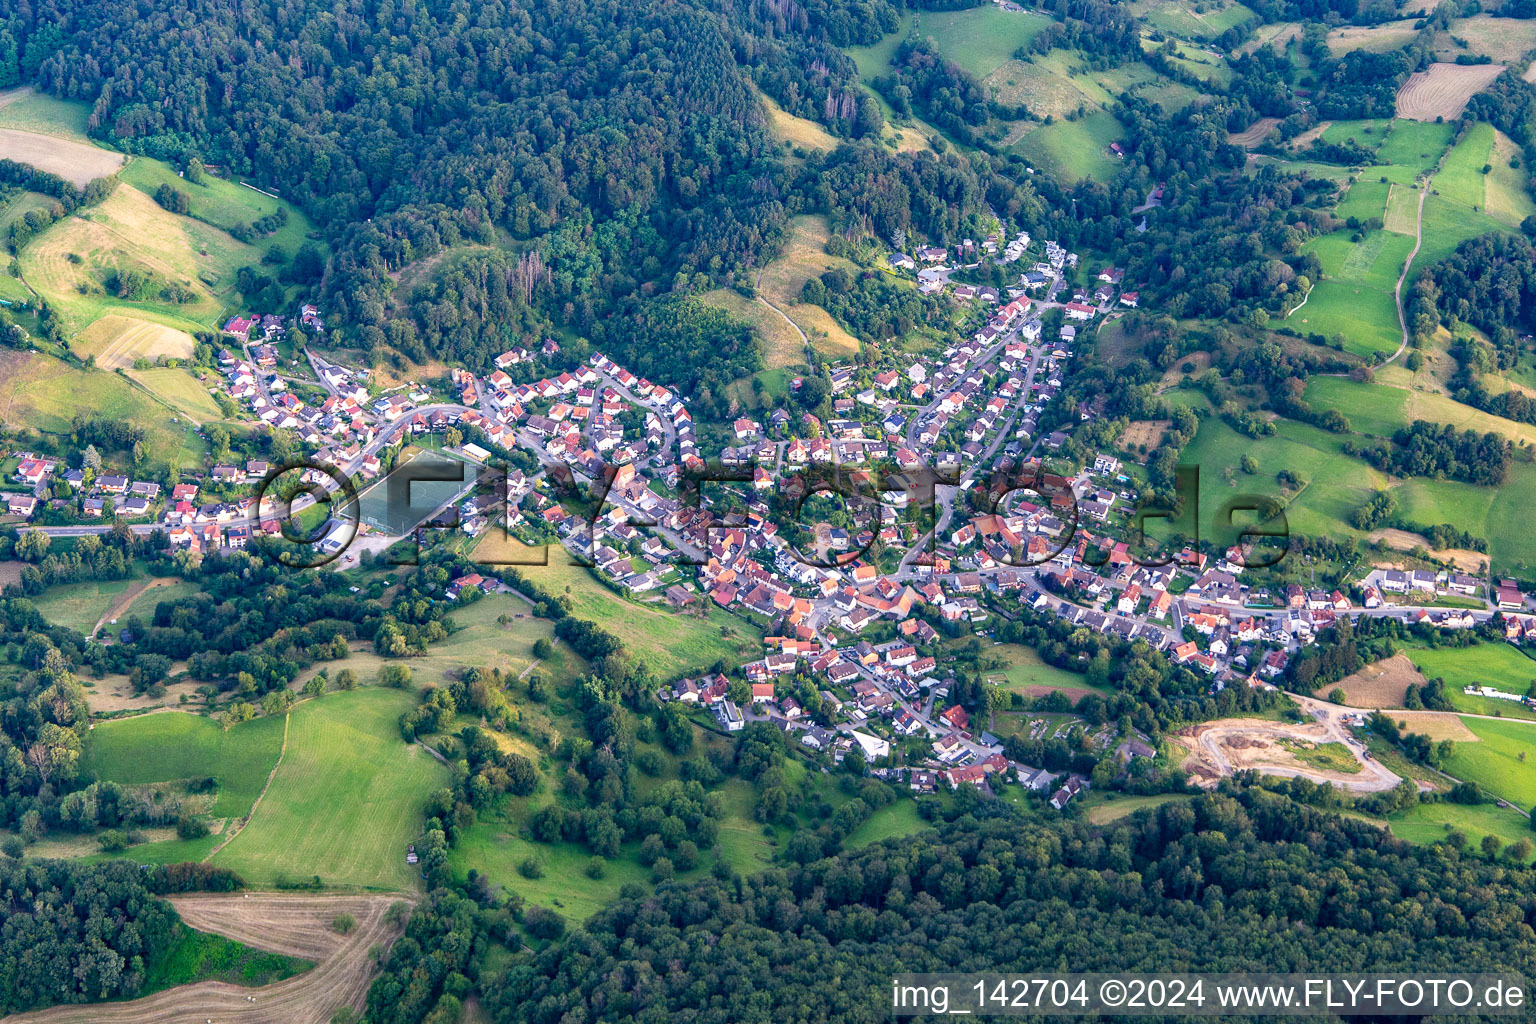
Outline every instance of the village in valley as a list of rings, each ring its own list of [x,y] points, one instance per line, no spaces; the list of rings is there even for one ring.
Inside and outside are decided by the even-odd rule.
[[[1131,539],[1145,523],[1130,454],[1099,451],[1078,463],[1063,454],[1068,432],[1039,426],[1072,370],[1084,336],[1140,302],[1117,267],[1096,271],[1092,289],[1066,284],[1079,256],[1025,234],[888,255],[889,272],[915,279],[919,290],[984,310],[971,337],[882,367],[843,362],[828,367],[825,420],[792,400],[723,425],[698,425],[675,382],[645,380],[598,350],[573,359],[555,339],[503,351],[484,375],[453,367],[440,379],[381,387],[370,372],[319,354],[325,328],[319,309],[230,317],[206,375],[254,421],[295,440],[292,471],[309,490],[289,505],[270,483],[288,468],[269,459],[232,460],[170,480],[111,474],[92,453],[59,460],[18,451],[8,511],[28,528],[61,537],[108,530],[115,521],[139,533],[163,532],[171,549],[194,559],[277,537],[288,514],[305,521],[311,541],[342,569],[398,537],[342,500],[340,481],[363,493],[411,459],[449,460],[476,473],[429,509],[413,507],[411,521],[476,538],[499,531],[528,549],[557,543],[619,596],[688,617],[708,606],[741,618],[765,636],[763,657],[705,675],[668,680],[656,697],[694,710],[728,734],[756,721],[775,724],[809,752],[860,756],[876,774],[923,794],[971,783],[986,793],[1016,783],[1059,809],[1092,783],[1085,774],[1010,760],[992,722],[973,719],[952,697],[952,648],[967,636],[995,646],[998,623],[1045,617],[1157,650],[1206,679],[1213,695],[1229,687],[1275,689],[1294,654],[1339,620],[1379,615],[1445,629],[1469,629],[1500,611],[1514,640],[1536,625],[1516,584],[1456,572],[1373,568],[1346,591],[1251,583],[1242,543],[1218,551],[1189,546],[1149,558]],[[1124,771],[1157,754],[1145,732],[1014,712],[1031,738],[1068,736],[1085,751],[1114,752]],[[949,274],[987,261],[1018,275],[1007,290],[950,282]],[[492,565],[453,580],[445,599],[469,589],[516,589]],[[1445,596],[1469,599],[1468,607],[1436,607]]]

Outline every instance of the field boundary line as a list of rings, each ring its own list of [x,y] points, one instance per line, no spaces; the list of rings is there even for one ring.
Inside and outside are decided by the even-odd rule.
[[[225,838],[207,855],[203,859],[204,863],[208,862],[233,840],[244,828],[254,816],[267,792],[285,756],[291,717],[291,712],[285,712],[283,738],[278,758],[260,792],[254,800],[250,810],[239,824],[235,826]]]

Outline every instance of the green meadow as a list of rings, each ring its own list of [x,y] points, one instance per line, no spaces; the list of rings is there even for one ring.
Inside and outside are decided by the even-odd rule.
[[[1536,750],[1536,724],[1522,721],[1463,717],[1463,721],[1479,738],[1479,742],[1457,742],[1443,768],[1458,779],[1477,782],[1485,791],[1526,810],[1536,805],[1536,757],[1531,756]]]
[[[421,834],[426,796],[447,784],[449,772],[420,746],[405,744],[399,733],[399,716],[416,702],[418,695],[409,691],[369,687],[302,702],[291,711],[287,748],[265,796],[248,825],[215,856],[213,862],[239,872],[248,882],[259,886],[319,876],[327,887],[408,890],[419,885],[418,871],[404,861],[408,845]]]

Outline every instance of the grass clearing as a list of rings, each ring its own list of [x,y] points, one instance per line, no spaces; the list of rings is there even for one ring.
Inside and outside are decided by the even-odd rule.
[[[1129,6],[1136,16],[1150,25],[1172,35],[1196,39],[1213,39],[1257,16],[1247,7],[1239,3],[1223,4],[1190,3],[1179,0],[1137,0]]]
[[[409,891],[419,885],[419,871],[405,862],[406,848],[419,834],[426,795],[447,783],[448,770],[417,745],[405,745],[399,734],[398,719],[418,698],[411,692],[370,687],[302,702],[290,714],[287,747],[266,795],[249,824],[214,857],[214,863],[236,870],[254,885],[272,885],[284,878],[302,880],[318,874],[326,886]]]
[[[943,55],[980,81],[1012,59],[1015,52],[1031,43],[1038,34],[1051,24],[1051,19],[1036,13],[1018,10],[1009,11],[990,4],[954,11],[922,11],[915,20],[914,34],[932,39]]]
[[[839,267],[856,275],[858,270],[850,261],[828,255],[825,248],[832,232],[826,217],[818,215],[804,215],[792,219],[790,237],[782,254],[761,270],[758,279],[759,292],[772,304],[787,315],[808,335],[819,351],[835,357],[850,355],[858,351],[859,342],[836,322],[825,309],[799,301],[805,281],[828,270]],[[793,363],[804,362],[803,349],[797,345],[793,349]],[[777,354],[788,359],[789,349],[780,349]]]
[[[1353,753],[1346,745],[1340,742],[1313,743],[1287,740],[1281,743],[1292,754],[1305,765],[1324,771],[1346,774],[1359,774],[1362,770],[1362,766]]]
[[[218,981],[245,987],[259,987],[294,976],[314,966],[312,962],[283,954],[256,949],[224,936],[198,931],[178,923],[170,948],[162,958],[150,966],[145,976],[140,996],[199,981]]]
[[[1173,793],[1136,796],[1110,793],[1104,802],[1091,805],[1087,812],[1087,819],[1094,824],[1105,825],[1129,816],[1140,810],[1158,807],[1168,803],[1184,801],[1191,799],[1190,795]]]
[[[1107,151],[1109,144],[1123,137],[1125,129],[1109,112],[1101,110],[1072,121],[1064,120],[1034,128],[1012,147],[1014,151],[1052,175],[1065,180],[1076,181],[1086,178],[1103,181],[1111,177],[1121,163]]]
[[[1084,92],[1072,78],[1064,76],[1039,61],[1028,62],[1011,59],[992,72],[983,83],[992,90],[998,101],[1008,106],[1023,106],[1037,117],[1062,118],[1086,106],[1098,106],[1097,101]]]
[[[757,301],[745,297],[733,289],[721,288],[702,294],[701,301],[722,308],[737,318],[752,324],[764,342],[764,365],[769,368],[803,364],[805,359],[804,344],[792,325],[774,310]]]
[[[1495,835],[1507,845],[1524,838],[1533,838],[1529,820],[1517,811],[1490,804],[1466,805],[1447,802],[1419,804],[1391,816],[1387,824],[1394,835],[1413,843],[1427,845],[1449,836],[1454,829],[1467,835],[1472,849],[1478,848],[1484,836]]]
[[[136,581],[129,580],[91,581],[54,586],[31,600],[50,623],[67,627],[88,635],[101,617],[112,605]]]
[[[218,781],[217,797],[209,813],[215,817],[238,818],[248,814],[278,758],[285,726],[282,715],[258,718],[226,730],[211,718],[182,712],[162,712],[96,723],[85,744],[84,763],[97,777],[127,785],[144,785],[211,777]]]
[[[826,151],[836,148],[840,141],[816,122],[790,114],[777,104],[771,97],[760,93],[760,97],[765,109],[770,129],[776,139],[791,146],[812,151]]]
[[[1008,692],[1018,692],[1031,697],[1055,691],[1062,691],[1075,700],[1085,694],[1098,691],[1086,683],[1084,676],[1047,664],[1034,648],[1018,644],[1004,644],[983,649],[984,663],[998,657],[1007,663],[1005,668],[988,670],[983,676],[990,681],[998,681],[999,688]]]

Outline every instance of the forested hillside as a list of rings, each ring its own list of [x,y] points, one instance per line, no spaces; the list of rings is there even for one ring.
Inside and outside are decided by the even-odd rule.
[[[1006,814],[978,823],[968,819],[929,835],[745,879],[662,889],[646,900],[622,900],[565,941],[485,984],[487,1003],[499,1024],[589,1019],[732,1021],[751,1019],[888,1020],[890,977],[898,972],[1022,971],[1454,970],[1532,970],[1531,873],[1407,846],[1362,823],[1320,813],[1256,789],[1234,798],[1219,794],[1164,808],[1117,828],[1023,825]]]

